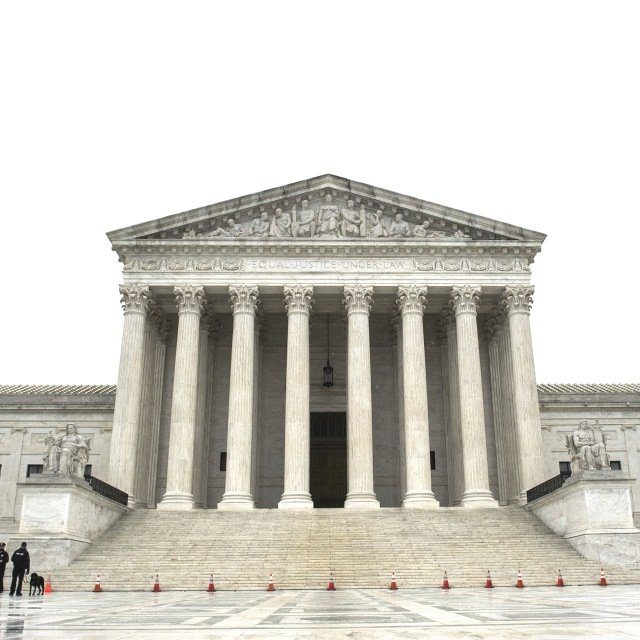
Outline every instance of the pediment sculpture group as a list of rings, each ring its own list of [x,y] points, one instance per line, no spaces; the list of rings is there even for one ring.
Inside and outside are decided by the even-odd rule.
[[[598,423],[592,426],[588,425],[587,420],[582,420],[578,429],[565,436],[565,443],[571,459],[571,469],[572,473],[581,471],[610,469],[610,463],[609,456],[606,449],[605,439],[602,429]]]
[[[335,203],[331,194],[327,194],[318,210],[310,205],[308,200],[302,200],[300,208],[294,205],[289,212],[278,207],[271,216],[267,211],[262,211],[259,217],[254,219],[247,225],[238,223],[232,218],[228,218],[225,225],[219,226],[209,232],[197,233],[192,227],[183,234],[183,239],[196,238],[323,238],[327,239],[344,238],[386,238],[462,239],[471,239],[461,229],[450,233],[430,228],[431,224],[428,220],[412,228],[400,212],[392,218],[387,218],[380,209],[375,212],[366,210],[364,205],[357,210],[352,199],[347,200],[346,206],[340,207]]]

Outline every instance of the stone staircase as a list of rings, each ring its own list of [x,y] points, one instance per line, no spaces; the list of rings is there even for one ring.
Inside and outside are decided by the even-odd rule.
[[[518,569],[522,569],[525,585],[553,585],[559,567],[567,585],[597,584],[600,567],[579,555],[567,542],[553,533],[532,514],[517,506],[496,509],[474,510],[443,508],[433,511],[390,509],[362,512],[339,509],[322,509],[297,513],[275,510],[256,510],[249,512],[220,512],[212,509],[187,512],[137,510],[123,517],[68,568],[53,571],[54,591],[89,591],[99,571],[104,590],[150,590],[157,570],[163,590],[204,590],[212,571],[217,590],[264,589],[272,571],[277,588],[325,589],[331,569],[338,587],[387,587],[394,570],[400,587],[439,587],[445,568],[453,587],[482,587],[489,567],[495,586],[514,586]],[[640,570],[607,568],[607,577],[611,583],[640,582]]]

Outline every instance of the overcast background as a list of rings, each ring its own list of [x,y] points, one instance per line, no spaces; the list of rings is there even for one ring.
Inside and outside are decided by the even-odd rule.
[[[640,101],[639,97],[640,13],[638,2],[329,2],[58,2],[5,2],[0,15],[1,86],[0,187],[2,290],[0,383],[116,383],[122,322],[117,289],[122,273],[104,232],[207,204],[329,172],[549,234],[533,270],[536,292],[532,315],[537,373],[539,382],[639,382],[638,291]]]

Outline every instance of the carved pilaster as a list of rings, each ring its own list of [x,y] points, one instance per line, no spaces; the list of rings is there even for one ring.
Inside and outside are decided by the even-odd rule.
[[[313,286],[308,286],[297,285],[293,286],[284,286],[284,303],[288,314],[295,313],[304,313],[309,314],[313,303]]]
[[[200,315],[204,308],[205,302],[205,296],[203,287],[199,287],[191,285],[174,286],[174,294],[176,298],[176,304],[179,314],[186,313],[194,313]]]
[[[421,315],[424,313],[424,309],[427,299],[427,287],[419,287],[415,285],[411,285],[407,287],[403,286],[398,287],[397,298],[396,303],[398,308],[403,315],[407,313],[417,313]]]
[[[468,285],[464,285],[462,286],[453,286],[451,292],[451,304],[456,316],[465,313],[470,313],[476,315],[481,292],[481,288]]]
[[[519,313],[529,314],[533,302],[534,286],[527,286],[520,285],[516,286],[509,286],[504,289],[501,300],[501,304],[503,308],[508,315]]]
[[[347,314],[355,313],[359,312],[369,314],[373,301],[373,287],[368,285],[359,285],[345,286],[344,291],[343,303],[347,310]]]
[[[259,288],[255,286],[239,285],[241,286],[230,286],[229,289],[230,300],[234,314],[243,313],[248,313],[255,315],[257,311],[259,298]]]
[[[120,285],[119,290],[121,297],[120,301],[125,314],[130,313],[139,313],[146,315],[149,305],[149,287],[141,285],[134,284],[132,285]]]

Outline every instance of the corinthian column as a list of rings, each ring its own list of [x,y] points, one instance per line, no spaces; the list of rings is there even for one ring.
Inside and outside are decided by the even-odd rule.
[[[309,367],[309,315],[312,304],[313,287],[296,285],[292,287],[284,286],[285,303],[288,315],[286,387],[284,484],[284,492],[278,505],[279,508],[312,508],[313,504],[309,490],[310,458]]]
[[[200,318],[204,303],[204,288],[190,285],[174,287],[179,317],[174,375],[170,429],[166,491],[158,508],[170,510],[189,510],[194,508],[193,481],[194,450],[196,430]]]
[[[255,337],[254,330],[256,310],[258,299],[258,287],[241,286],[228,288],[234,313],[229,398],[227,445],[227,460],[225,490],[222,500],[218,504],[218,509],[251,509],[255,506],[251,489],[253,431],[254,385],[254,361]]]
[[[114,410],[111,446],[109,462],[109,483],[128,493],[129,506],[135,506],[135,482],[136,458],[142,388],[143,359],[146,317],[148,308],[149,287],[137,285],[120,285],[122,307],[124,311],[124,321],[116,396]]]
[[[348,319],[347,416],[348,492],[344,508],[375,508],[380,506],[374,491],[373,470],[372,415],[369,327],[369,314],[372,301],[373,288],[369,286],[356,285],[344,287],[344,297],[343,302],[346,306]]]
[[[544,481],[545,477],[542,438],[529,316],[534,288],[527,286],[505,287],[502,298],[502,304],[506,311],[508,320],[513,382],[514,403],[520,470],[520,502],[526,502],[526,491]]]
[[[460,407],[460,420],[463,460],[464,487],[461,504],[465,507],[479,507],[498,506],[490,491],[484,415],[484,407],[477,326],[477,309],[481,289],[466,285],[452,288],[451,297],[456,319],[457,355]]]
[[[406,490],[403,501],[403,508],[434,508],[439,506],[431,488],[431,476],[427,390],[423,318],[424,306],[426,302],[427,287],[419,288],[413,285],[408,287],[399,287],[397,302],[402,318],[403,406],[404,412],[406,483]]]

